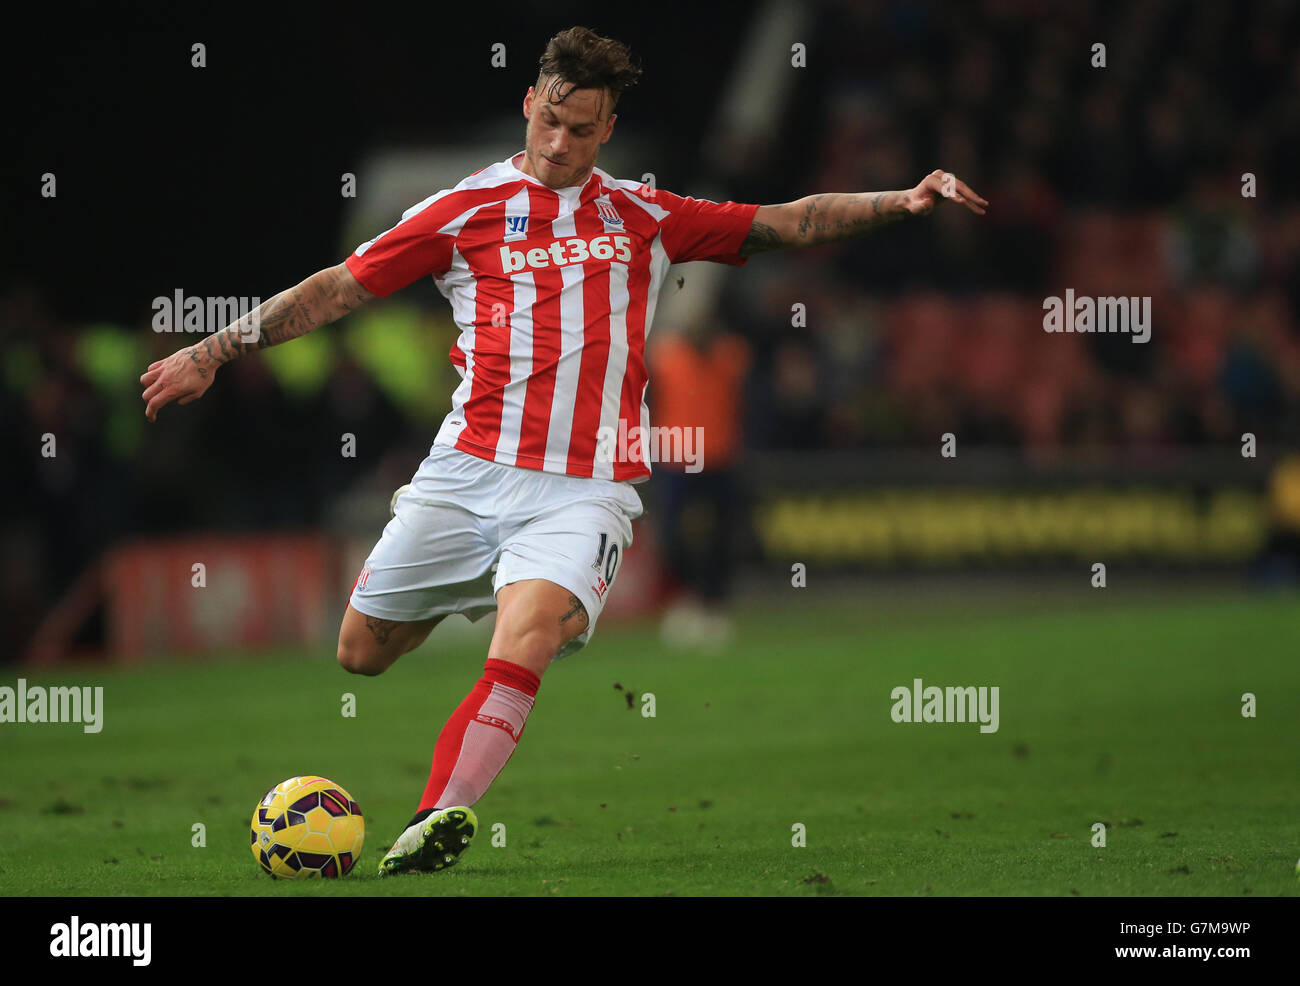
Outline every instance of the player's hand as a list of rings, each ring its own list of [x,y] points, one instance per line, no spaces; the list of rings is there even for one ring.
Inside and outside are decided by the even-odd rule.
[[[914,215],[925,215],[931,212],[938,198],[946,198],[964,205],[973,212],[983,216],[989,203],[954,175],[937,169],[928,175],[914,188],[907,192],[903,204],[908,213]]]
[[[197,345],[181,350],[159,361],[153,362],[139,380],[144,389],[142,398],[146,403],[145,416],[151,422],[155,421],[159,410],[174,400],[183,405],[198,399],[206,391],[213,381],[218,364],[213,361]]]

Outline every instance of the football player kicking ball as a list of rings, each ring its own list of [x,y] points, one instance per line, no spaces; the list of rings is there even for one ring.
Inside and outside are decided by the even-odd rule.
[[[639,443],[611,450],[610,436],[649,428],[644,347],[668,265],[701,259],[742,266],[751,253],[837,242],[905,217],[927,214],[942,196],[983,215],[987,202],[956,178],[937,169],[908,191],[821,194],[771,207],[697,200],[613,177],[595,167],[599,148],[613,135],[615,103],[640,75],[625,46],[578,26],[551,38],[522,106],[527,123],[525,149],[426,199],[336,267],[321,271],[263,304],[249,318],[149,366],[141,381],[149,421],[169,402],[189,403],[207,391],[219,366],[245,353],[296,338],[427,276],[434,278],[462,332],[449,353],[462,378],[428,456],[393,501],[393,515],[356,581],[340,630],[337,659],[348,672],[377,676],[420,643],[451,612],[476,620],[495,609],[498,615],[482,677],[441,729],[419,810],[380,864],[381,874],[442,869],[456,862],[477,829],[473,807],[503,769],[521,738],[543,674],[553,660],[581,649],[590,639],[643,506],[633,485],[651,474]]]

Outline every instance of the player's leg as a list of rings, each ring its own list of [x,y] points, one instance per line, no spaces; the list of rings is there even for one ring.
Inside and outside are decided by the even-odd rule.
[[[418,808],[422,810],[476,803],[505,766],[520,739],[540,685],[541,677],[558,652],[588,627],[586,609],[568,589],[545,579],[529,579],[503,586],[498,593],[498,617],[483,675],[443,728],[436,745],[430,777]]]
[[[474,487],[463,460],[478,461],[460,453],[438,448],[425,460],[411,485],[400,488],[390,504],[391,518],[370,554],[352,590],[339,633],[337,653],[338,664],[351,673],[376,676],[387,670],[398,658],[420,646],[445,616],[458,611],[475,621],[495,609],[491,571],[497,547],[482,529],[483,495],[492,493],[489,486]]]
[[[430,777],[416,814],[379,866],[382,873],[440,869],[455,863],[474,835],[477,824],[472,808],[504,768],[520,740],[543,676],[553,659],[579,650],[589,640],[632,535],[631,520],[641,512],[640,500],[633,491],[612,483],[592,484],[588,500],[573,502],[573,486],[562,489],[567,499],[547,507],[546,477],[538,476],[539,495],[519,501],[529,503],[530,520],[504,542],[496,576],[498,619],[482,677],[445,725],[436,744]]]
[[[563,647],[589,628],[589,618],[585,606],[572,591],[550,580],[534,578],[520,580],[504,586],[497,592],[498,616],[488,655],[489,660],[501,660],[521,666],[540,677]]]
[[[478,824],[471,807],[479,800],[509,761],[523,732],[545,670],[560,650],[589,628],[586,609],[571,590],[544,579],[526,579],[503,586],[497,593],[498,617],[483,675],[445,724],[436,743],[430,776],[417,813],[381,863],[380,874],[439,869],[452,865],[471,842]]]
[[[398,621],[369,616],[358,611],[349,603],[340,629],[337,654],[339,664],[352,674],[377,675],[388,669],[399,657],[418,647],[445,616],[415,621]]]

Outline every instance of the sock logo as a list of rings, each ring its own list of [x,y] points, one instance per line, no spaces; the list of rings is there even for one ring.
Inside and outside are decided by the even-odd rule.
[[[515,738],[514,730],[511,724],[506,720],[481,712],[476,714],[475,721],[501,729],[508,733],[512,738]]]

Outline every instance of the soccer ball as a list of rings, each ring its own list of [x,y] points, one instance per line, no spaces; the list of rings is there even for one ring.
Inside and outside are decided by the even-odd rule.
[[[307,775],[286,780],[267,792],[253,812],[250,835],[251,851],[263,870],[274,878],[293,879],[319,877],[335,878],[348,874],[360,854],[364,839],[364,821],[360,807],[342,787],[323,777]]]

